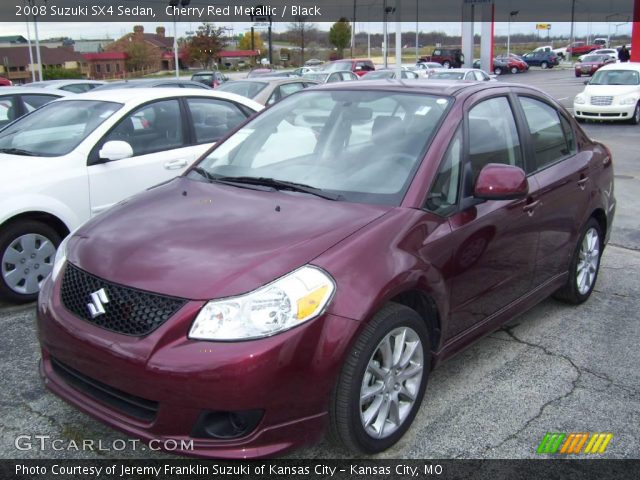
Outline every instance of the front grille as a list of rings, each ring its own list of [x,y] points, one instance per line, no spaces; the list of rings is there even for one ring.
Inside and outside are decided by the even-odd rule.
[[[592,96],[591,99],[591,105],[602,106],[606,106],[611,105],[613,100],[613,96]]]
[[[151,423],[155,419],[159,406],[158,402],[153,401],[138,397],[119,390],[95,380],[60,362],[56,358],[51,358],[51,364],[54,372],[68,384],[99,402],[111,407],[120,412],[131,417],[147,423]]]
[[[177,312],[187,301],[183,299],[160,295],[131,288],[112,283],[90,274],[70,264],[67,264],[61,287],[61,296],[62,302],[67,309],[78,317],[95,325],[114,332],[132,336],[140,336],[150,333],[161,325]],[[103,289],[106,296],[99,297],[91,295]],[[97,315],[91,315],[96,313],[96,306],[98,311]]]

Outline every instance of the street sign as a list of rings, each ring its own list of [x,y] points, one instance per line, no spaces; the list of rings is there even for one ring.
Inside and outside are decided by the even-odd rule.
[[[536,29],[539,30],[550,30],[551,28],[551,24],[542,23],[538,23],[537,25],[536,23]]]

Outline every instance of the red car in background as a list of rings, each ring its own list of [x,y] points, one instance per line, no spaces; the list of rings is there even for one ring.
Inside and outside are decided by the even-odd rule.
[[[0,86],[11,86],[13,85],[12,81],[4,77],[0,76]]]
[[[496,59],[507,64],[507,67],[512,74],[520,73],[528,70],[529,67],[528,64],[518,57],[512,54],[508,56],[506,55],[501,55],[496,57]]]
[[[604,54],[598,54],[594,55],[589,55],[585,56],[581,62],[575,65],[575,76],[578,77],[585,75],[591,76],[598,70],[605,65],[612,63],[616,63],[616,60],[608,55]]]
[[[584,42],[575,42],[571,45],[566,48],[567,54],[571,54],[573,56],[577,56],[589,53],[597,49],[602,48],[602,45],[591,44],[587,44]]]
[[[375,67],[371,59],[359,59],[344,59],[331,62],[325,64],[320,67],[319,71],[328,71],[332,72],[337,71],[350,71],[361,77],[371,71],[375,71]]]
[[[273,456],[320,439],[325,429],[341,451],[371,454],[386,450],[402,438],[420,408],[431,369],[551,295],[575,305],[587,301],[596,283],[601,254],[610,236],[615,207],[612,155],[604,144],[590,140],[562,105],[537,89],[494,82],[411,82],[385,80],[336,83],[299,91],[258,114],[200,158],[184,175],[145,191],[96,216],[65,239],[56,253],[52,274],[43,281],[36,310],[45,386],[74,406],[129,435],[172,448],[172,454],[243,459]],[[72,414],[59,422],[76,422]]]

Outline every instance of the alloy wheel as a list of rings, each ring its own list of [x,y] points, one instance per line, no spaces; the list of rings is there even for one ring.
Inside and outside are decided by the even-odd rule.
[[[580,248],[576,273],[576,285],[578,290],[581,295],[587,294],[592,287],[595,280],[598,269],[600,257],[600,242],[598,233],[595,228],[590,228],[584,235]]]
[[[367,434],[374,438],[381,439],[389,437],[402,425],[409,415],[417,399],[423,374],[424,362],[423,346],[419,336],[411,327],[399,327],[388,333],[378,345],[370,359],[363,377],[360,392],[360,419]]]

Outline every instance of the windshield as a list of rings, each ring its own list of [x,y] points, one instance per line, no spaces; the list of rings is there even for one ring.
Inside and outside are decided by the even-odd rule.
[[[351,71],[351,61],[336,61],[323,65],[320,70],[331,72],[336,71],[342,71],[344,70]]]
[[[594,75],[588,85],[640,85],[640,72],[633,70],[599,70]]]
[[[327,73],[307,73],[303,75],[303,78],[321,82],[324,82],[325,80],[329,74]]]
[[[423,157],[427,146],[433,136],[451,101],[448,97],[380,91],[335,90],[331,91],[306,91],[286,98],[246,125],[221,144],[199,163],[200,168],[190,172],[189,177],[205,181],[223,180],[230,177],[250,177],[256,179],[273,179],[305,185],[321,192],[334,194],[347,201],[392,205],[399,205]]]
[[[52,157],[64,155],[70,152],[101,124],[115,112],[121,108],[123,104],[101,101],[65,100],[48,104],[28,115],[19,119],[0,132],[0,151],[14,151],[24,155],[32,155]]]
[[[248,98],[253,98],[266,87],[269,83],[256,81],[239,81],[235,82],[227,82],[216,88],[216,90],[235,94]]]
[[[393,78],[395,72],[391,70],[379,70],[377,71],[370,72],[366,74],[362,77],[362,78],[367,80]]]

